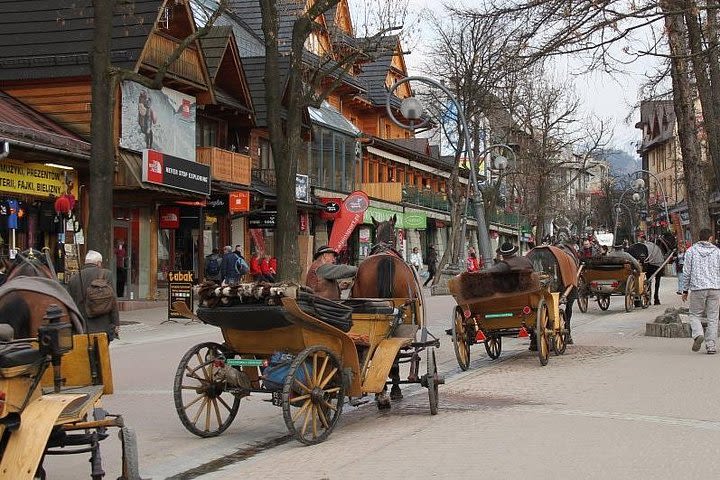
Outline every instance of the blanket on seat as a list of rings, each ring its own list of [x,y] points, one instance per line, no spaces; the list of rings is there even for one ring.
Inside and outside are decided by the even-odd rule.
[[[522,271],[496,272],[488,271],[464,272],[452,278],[448,282],[449,291],[455,298],[458,303],[466,303],[473,299],[480,299],[493,296],[504,296],[521,293],[537,291],[540,287],[539,275],[532,270]]]

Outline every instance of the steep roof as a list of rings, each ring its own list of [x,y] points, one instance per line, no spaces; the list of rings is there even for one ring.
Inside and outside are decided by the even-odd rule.
[[[93,8],[88,1],[81,5],[75,0],[0,0],[0,61],[0,80],[24,80],[86,76],[90,74],[89,55],[93,32]],[[163,0],[135,0],[129,4],[118,8],[113,20],[111,57],[113,64],[120,68],[134,70],[149,35],[159,18]]]
[[[201,45],[204,53],[210,77],[214,80],[218,72],[222,60],[225,54],[228,44],[229,36],[233,29],[228,26],[214,26],[209,31],[205,37],[200,40]]]
[[[359,77],[368,88],[367,98],[376,106],[384,106],[386,102],[387,91],[385,82],[391,67],[393,58],[396,53],[399,37],[395,35],[383,37],[377,40],[367,39],[359,39],[360,41],[371,45],[375,51],[373,52],[368,52],[372,59],[371,61],[363,65]]]

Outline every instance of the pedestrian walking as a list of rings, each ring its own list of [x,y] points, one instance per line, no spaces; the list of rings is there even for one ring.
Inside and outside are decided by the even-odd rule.
[[[692,351],[699,351],[704,340],[707,354],[715,354],[718,331],[718,316],[720,312],[720,249],[714,245],[713,232],[707,228],[702,228],[699,234],[699,240],[686,251],[684,260],[683,273],[684,288],[682,296],[683,303],[689,300],[689,316],[693,338]],[[707,319],[707,330],[704,335],[700,318],[704,312]]]
[[[233,284],[239,281],[240,276],[236,266],[238,260],[238,256],[233,251],[231,246],[225,246],[223,250],[224,251],[221,266],[221,273],[222,281],[226,284]]]
[[[426,263],[428,267],[428,277],[422,286],[426,287],[433,279],[435,277],[437,264],[437,253],[433,245],[430,245],[428,253],[426,257]]]
[[[114,288],[110,270],[102,267],[103,257],[99,252],[89,249],[85,257],[85,262],[78,274],[72,277],[67,287],[68,292],[75,302],[84,318],[89,333],[96,333],[105,332],[108,336],[108,341],[118,338],[120,329],[119,312],[116,300],[117,293]]]
[[[419,251],[418,247],[413,247],[412,252],[410,258],[410,264],[415,268],[416,272],[420,272],[422,264],[423,264],[422,257]]]

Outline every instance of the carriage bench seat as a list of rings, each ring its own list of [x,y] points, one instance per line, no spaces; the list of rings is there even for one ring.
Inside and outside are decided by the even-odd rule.
[[[492,271],[464,272],[450,279],[448,285],[449,290],[458,303],[465,303],[470,300],[479,300],[491,297],[502,297],[516,295],[526,292],[530,293],[540,289],[540,276],[536,272],[529,270],[519,271],[496,272]]]
[[[370,314],[391,315],[394,311],[394,307],[392,302],[388,300],[375,298],[350,298],[342,301],[343,304],[351,308],[353,314]]]
[[[34,368],[38,366],[40,361],[44,358],[44,354],[37,349],[32,348],[29,344],[8,344],[0,346],[0,377],[7,378],[14,377],[25,373],[27,368]]]

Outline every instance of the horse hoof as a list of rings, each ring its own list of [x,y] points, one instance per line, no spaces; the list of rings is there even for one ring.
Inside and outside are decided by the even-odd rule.
[[[391,406],[390,400],[386,397],[385,399],[377,399],[376,403],[378,410],[382,411],[384,410],[388,410],[392,407]]]
[[[400,400],[404,397],[403,396],[400,387],[396,386],[391,387],[390,399],[395,401]]]

